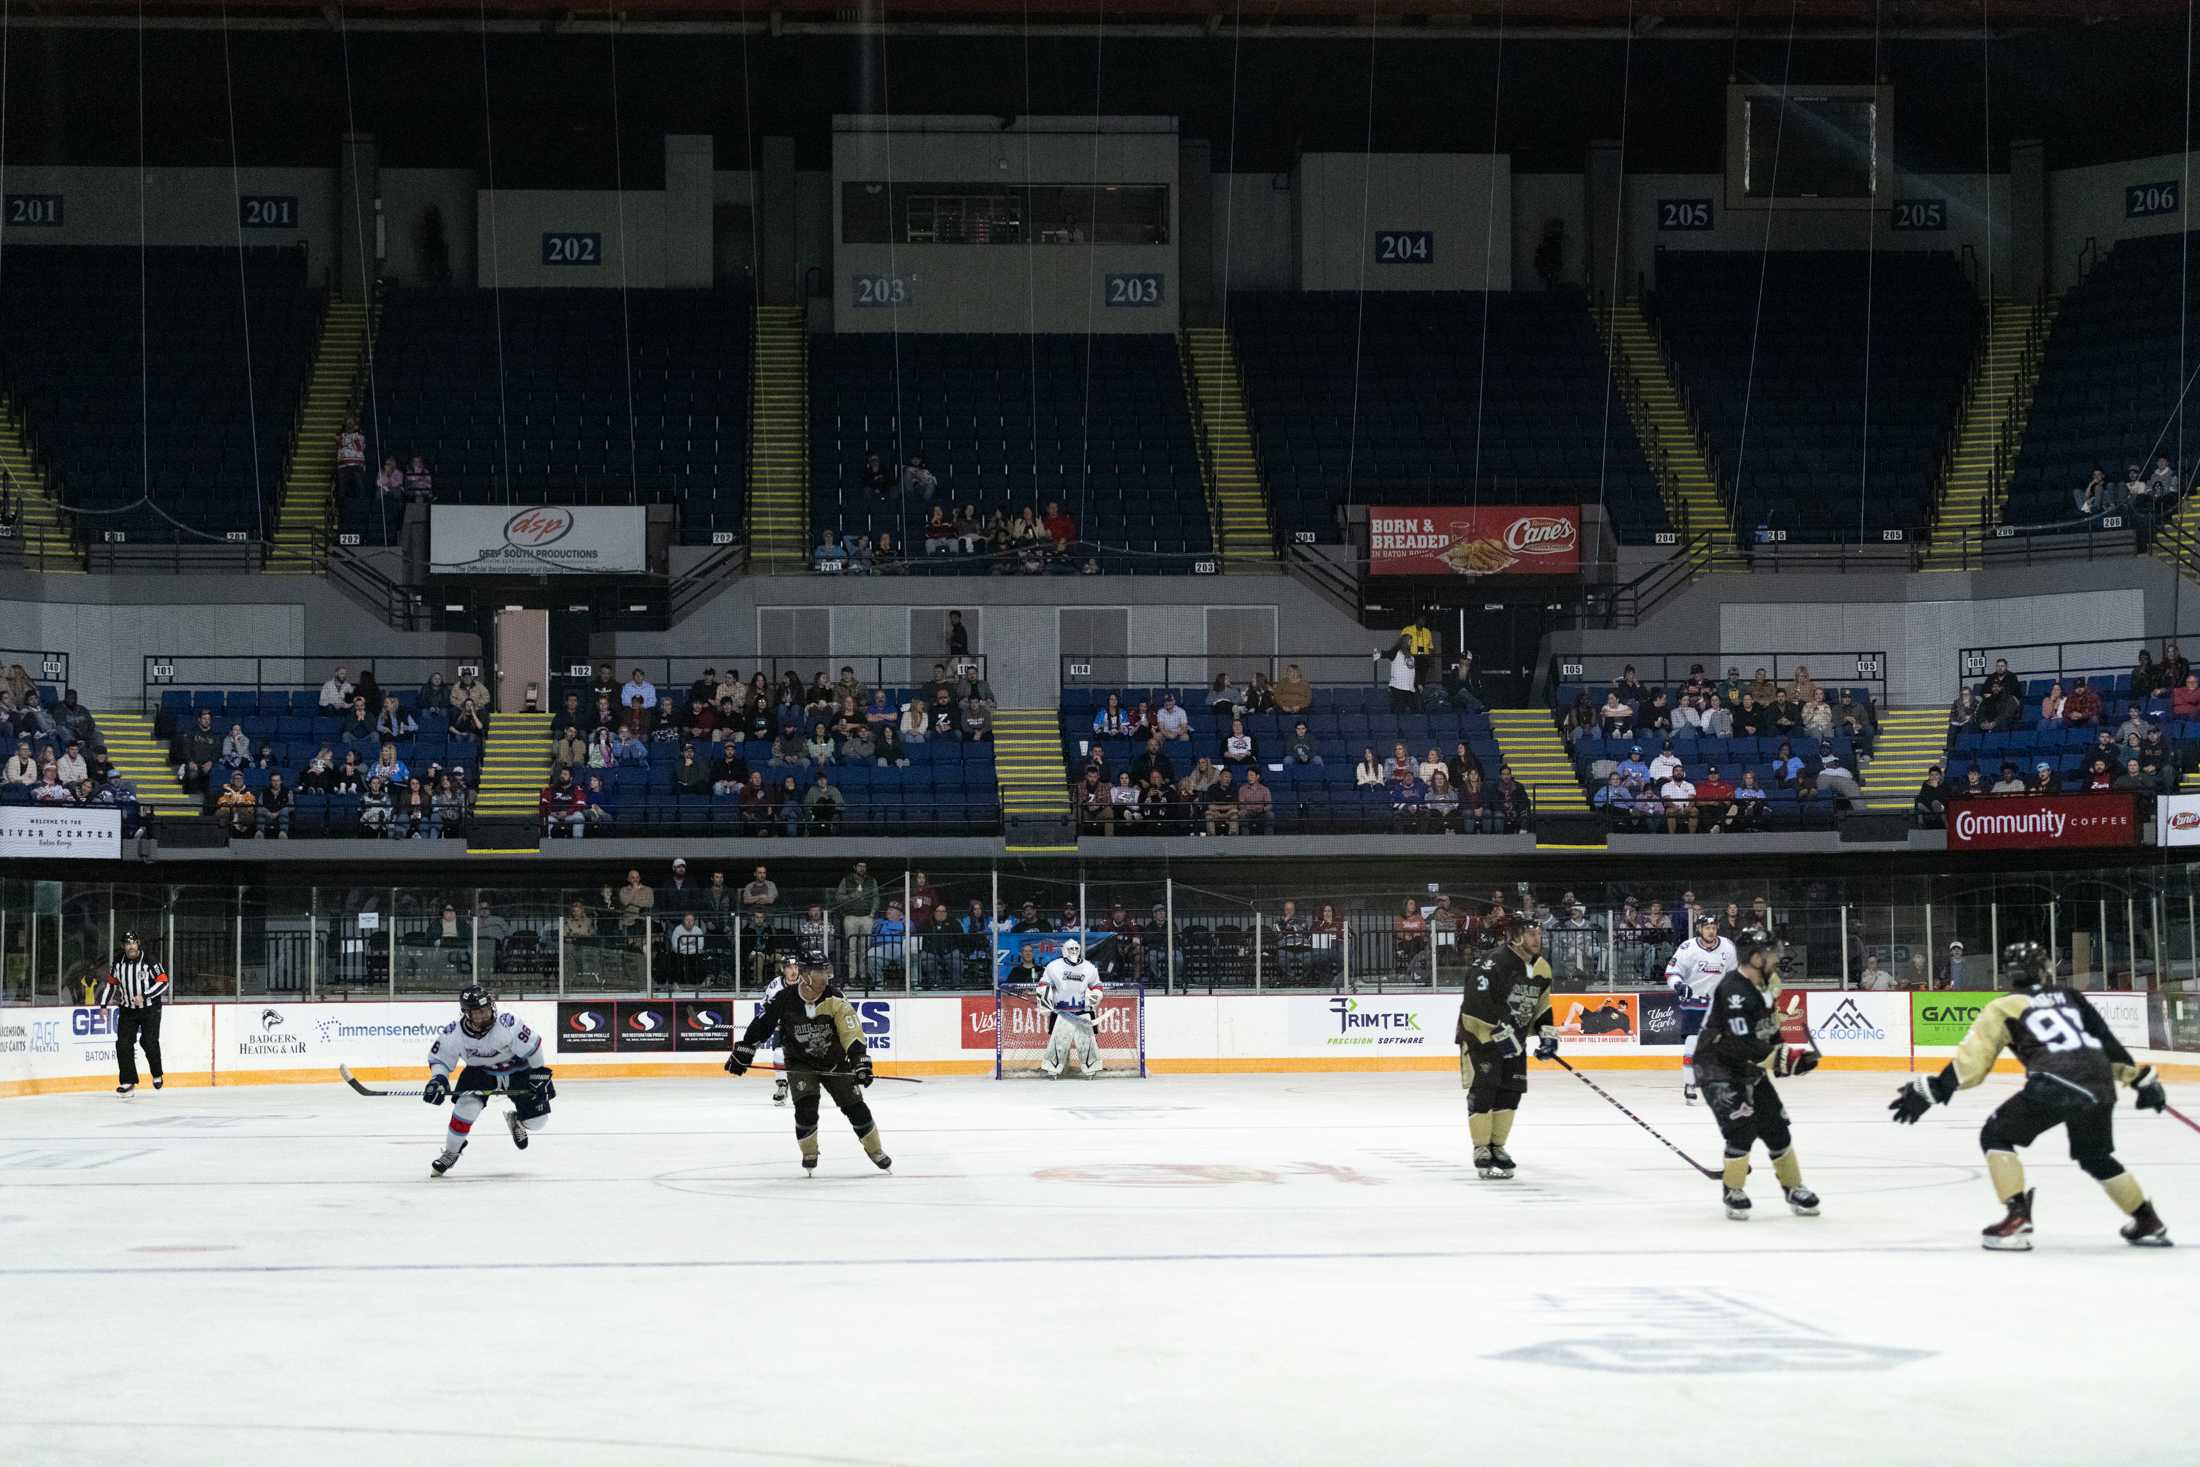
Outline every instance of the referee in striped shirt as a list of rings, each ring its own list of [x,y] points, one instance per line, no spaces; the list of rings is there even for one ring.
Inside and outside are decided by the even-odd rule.
[[[135,933],[125,933],[120,954],[115,959],[105,986],[104,1003],[119,1008],[117,1028],[118,1094],[130,1094],[138,1084],[135,1049],[142,1042],[154,1089],[163,1088],[164,1068],[160,1044],[161,1010],[172,990],[172,978],[161,964],[145,954]]]

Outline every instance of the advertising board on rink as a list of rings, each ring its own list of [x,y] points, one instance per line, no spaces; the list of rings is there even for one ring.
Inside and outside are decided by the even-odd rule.
[[[1947,818],[1947,840],[1950,850],[2026,850],[2071,847],[2116,847],[2136,844],[2139,824],[2134,796],[2124,793],[2081,793],[2077,794],[2006,795],[1951,801]]]

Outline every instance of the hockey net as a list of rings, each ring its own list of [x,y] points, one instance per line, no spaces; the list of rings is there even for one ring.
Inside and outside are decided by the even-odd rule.
[[[1050,1034],[1050,1013],[1026,988],[998,988],[994,995],[995,1078],[1045,1077],[1042,1064]],[[1095,1024],[1095,1038],[1101,1062],[1100,1078],[1145,1077],[1146,1065],[1144,988],[1133,985],[1106,988]],[[1081,1075],[1074,1050],[1063,1067],[1064,1078]]]

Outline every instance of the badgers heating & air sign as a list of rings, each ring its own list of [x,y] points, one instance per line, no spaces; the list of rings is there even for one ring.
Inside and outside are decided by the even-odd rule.
[[[1422,507],[1374,506],[1369,509],[1370,574],[1399,576],[1534,577],[1577,576],[1581,568],[1580,512],[1578,506]]]
[[[1950,802],[1947,820],[1948,847],[1953,850],[2049,849],[2074,846],[2099,847],[2130,846],[2136,842],[2138,826],[2134,796],[2122,792],[2050,795],[2007,795]]]

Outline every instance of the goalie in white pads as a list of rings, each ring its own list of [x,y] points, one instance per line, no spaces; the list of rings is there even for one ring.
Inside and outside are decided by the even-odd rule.
[[[429,1060],[431,1075],[421,1098],[434,1106],[455,1095],[443,1151],[431,1164],[432,1173],[441,1176],[455,1164],[491,1094],[504,1093],[513,1105],[506,1119],[516,1148],[526,1149],[531,1134],[546,1126],[554,1091],[551,1069],[543,1064],[543,1039],[513,1014],[497,1014],[494,997],[476,984],[465,989],[459,997],[460,1019],[446,1026],[432,1045]]]
[[[1087,1078],[1096,1077],[1102,1068],[1096,1036],[1096,1024],[1103,996],[1098,969],[1085,958],[1082,943],[1074,939],[1063,942],[1060,956],[1049,962],[1035,987],[1035,998],[1049,1011],[1050,1034],[1040,1067],[1049,1077],[1060,1077],[1074,1047],[1079,1069]]]
[[[1715,988],[1737,965],[1735,943],[1719,935],[1717,918],[1707,913],[1696,918],[1693,937],[1679,944],[1666,968],[1664,977],[1678,998],[1683,1034],[1684,1101],[1693,1104],[1697,1097],[1694,1062],[1698,1041]]]

